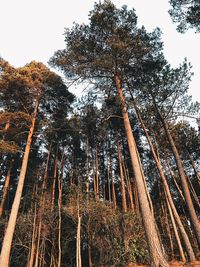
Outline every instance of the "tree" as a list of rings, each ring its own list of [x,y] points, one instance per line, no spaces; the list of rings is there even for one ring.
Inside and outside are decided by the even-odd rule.
[[[178,31],[183,33],[184,32],[188,29],[191,28],[193,28],[197,31],[195,32],[200,32],[200,4],[198,0],[171,0],[169,1],[173,9],[169,10],[169,13],[172,18],[173,22],[178,23],[177,29]]]
[[[126,87],[126,78],[130,75],[136,75],[137,69],[137,65],[147,61],[154,61],[160,54],[160,49],[162,45],[159,41],[160,34],[158,30],[149,35],[144,28],[140,29],[136,28],[137,19],[134,10],[127,10],[125,5],[121,9],[117,9],[110,1],[106,1],[95,5],[94,10],[90,12],[89,18],[90,20],[90,25],[81,25],[75,24],[72,29],[65,32],[66,49],[57,51],[50,61],[51,65],[63,70],[67,78],[83,81],[93,81],[96,87],[107,93],[117,94],[120,102],[124,124],[126,134],[133,168],[135,175],[141,210],[150,252],[152,266],[168,266],[163,254],[160,242],[158,236],[153,215],[149,205],[143,173],[138,152],[130,123],[124,94]]]
[[[16,222],[21,200],[29,157],[30,150],[37,117],[38,113],[39,104],[49,97],[49,98],[53,99],[54,96],[57,95],[63,91],[62,97],[66,97],[63,94],[67,90],[61,78],[56,74],[50,71],[43,63],[32,62],[24,67],[16,69],[12,68],[15,71],[12,73],[7,71],[6,67],[4,73],[2,70],[1,77],[1,86],[5,86],[2,89],[14,92],[19,95],[19,98],[23,99],[23,96],[21,95],[21,91],[25,90],[27,98],[30,104],[30,110],[32,109],[31,123],[28,134],[24,153],[16,192],[9,219],[4,238],[1,253],[0,261],[0,265],[5,267],[9,266],[9,260],[11,248]],[[52,103],[53,108],[51,106],[50,110],[53,109],[54,107]],[[54,93],[57,89],[58,93]],[[68,93],[69,97],[71,95]]]

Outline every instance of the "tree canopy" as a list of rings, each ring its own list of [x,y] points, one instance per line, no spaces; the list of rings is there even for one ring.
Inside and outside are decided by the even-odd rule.
[[[171,0],[169,1],[172,7],[173,8],[169,10],[169,13],[173,21],[173,22],[178,23],[177,30],[182,33],[186,31],[187,29],[191,28],[195,29],[196,33],[200,32],[200,4],[198,0]]]

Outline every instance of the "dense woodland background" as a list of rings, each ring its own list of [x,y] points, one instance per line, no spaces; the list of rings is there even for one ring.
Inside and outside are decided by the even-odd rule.
[[[150,33],[143,28],[137,28],[137,17],[134,11],[124,7],[117,9],[109,0],[94,4],[94,8],[89,15],[89,24],[76,24],[70,29],[65,29],[65,38],[66,48],[56,52],[49,61],[51,68],[34,61],[20,68],[14,68],[5,59],[0,59],[0,200],[0,237],[1,251],[0,266],[26,267],[83,266],[125,266],[129,263],[146,264],[153,266],[167,266],[170,261],[194,262],[199,259],[200,231],[199,215],[200,205],[199,195],[200,175],[200,134],[199,103],[195,102],[187,94],[192,74],[190,65],[185,58],[178,68],[172,68],[163,55],[161,35],[159,28]],[[198,35],[200,22],[200,4],[196,1],[171,1],[172,8],[170,14],[175,22],[179,22],[178,30],[184,32],[190,27],[194,28]],[[78,98],[71,92],[77,88],[82,89],[84,93]],[[53,67],[65,74],[65,79],[53,71]],[[191,125],[191,118],[198,123]]]

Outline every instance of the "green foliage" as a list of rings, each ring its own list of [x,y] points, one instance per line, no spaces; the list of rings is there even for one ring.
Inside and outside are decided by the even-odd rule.
[[[169,10],[169,13],[172,18],[173,22],[178,23],[177,29],[178,31],[183,33],[184,32],[189,28],[193,28],[197,31],[195,32],[200,32],[200,4],[199,0],[170,0],[170,3],[173,9]]]
[[[149,262],[147,246],[141,220],[133,211],[129,211],[128,213],[123,215],[119,210],[114,211],[110,204],[103,202],[97,202],[91,199],[88,205],[86,199],[82,198],[79,203],[80,207],[81,223],[82,252],[84,262],[88,261],[87,257],[88,253],[88,244],[91,248],[93,266],[116,266],[120,267],[125,266],[128,262],[139,263]],[[71,218],[71,220],[77,224],[77,199],[74,194],[70,196],[69,195],[70,203],[64,207],[65,215]],[[70,257],[75,258],[75,254]]]
[[[62,70],[67,78],[75,81],[79,79],[82,80],[96,81],[96,88],[107,92],[111,89],[113,90],[113,79],[116,72],[119,74],[125,79],[138,75],[141,70],[138,65],[146,64],[150,61],[155,60],[160,55],[160,51],[162,48],[162,44],[160,41],[160,32],[158,28],[152,33],[147,33],[144,27],[137,29],[137,18],[134,10],[128,10],[125,5],[121,9],[117,9],[111,1],[103,1],[105,2],[96,3],[89,16],[89,25],[81,24],[83,25],[74,24],[73,28],[65,30],[65,35],[66,49],[57,51],[50,60],[51,65]]]

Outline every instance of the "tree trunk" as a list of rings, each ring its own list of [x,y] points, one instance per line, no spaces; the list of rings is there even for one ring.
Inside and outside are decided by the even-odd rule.
[[[96,183],[95,181],[96,187],[96,197],[98,201],[100,197],[99,192],[99,178],[98,163],[98,149],[96,145],[96,166],[95,175]]]
[[[109,162],[110,164],[109,159],[110,157],[108,153],[107,154],[107,182],[108,196],[108,200],[110,204],[111,202],[111,191],[110,176],[110,169]],[[108,147],[108,151],[111,151],[109,149]]]
[[[62,248],[61,247],[61,225],[62,219],[61,215],[62,207],[62,187],[63,189],[62,179],[59,179],[58,184],[59,191],[58,204],[58,219],[59,217],[58,222],[58,262],[57,267],[60,267],[61,265]]]
[[[121,183],[121,187],[122,203],[122,210],[124,213],[127,212],[126,194],[125,188],[125,184],[123,171],[123,167],[121,153],[119,140],[117,141],[118,151],[118,157],[119,165],[120,173]]]
[[[60,163],[59,169],[58,182],[58,189],[59,193],[58,198],[58,262],[57,267],[60,267],[62,263],[62,254],[61,237],[62,219],[62,206],[63,188],[63,172],[64,156],[65,158],[64,150],[62,156]]]
[[[155,107],[162,123],[167,137],[173,153],[176,163],[178,171],[181,181],[185,198],[188,209],[193,226],[196,234],[199,245],[200,245],[200,223],[198,218],[193,204],[188,186],[186,177],[184,169],[180,155],[176,147],[175,143],[168,127],[168,125],[164,118],[162,116],[154,100]]]
[[[200,185],[200,175],[197,170],[195,164],[195,163],[191,155],[189,153],[189,158],[192,166],[195,174],[198,181],[199,187]]]
[[[199,208],[200,208],[200,203],[197,195],[195,190],[189,177],[187,177],[187,178],[189,185],[190,190],[195,201]]]
[[[139,200],[145,231],[147,239],[151,261],[151,266],[155,267],[164,266],[169,266],[163,254],[163,253],[156,228],[155,221],[149,205],[149,203],[145,186],[143,178],[143,173],[140,164],[138,156],[136,144],[133,135],[129,119],[123,94],[120,80],[118,76],[119,75],[115,75],[115,79],[116,85],[118,92],[119,97],[122,107],[122,111],[124,123],[125,131],[126,132],[129,149],[133,170],[134,171]]]
[[[87,205],[89,204],[90,196],[89,194],[90,190],[90,183],[89,168],[89,142],[87,137],[87,141],[86,156],[87,156],[86,159],[86,178],[87,176],[86,180],[87,178],[86,183],[86,195]]]
[[[10,253],[11,249],[12,242],[18,213],[23,189],[26,172],[28,163],[29,156],[33,133],[34,132],[35,124],[39,102],[40,95],[38,95],[36,99],[31,125],[28,136],[25,150],[24,154],[20,173],[18,181],[17,189],[15,195],[15,196],[11,210],[10,216],[8,222],[7,228],[5,233],[1,251],[0,262],[0,266],[7,267],[9,266]]]
[[[178,245],[180,256],[183,262],[184,262],[185,264],[186,260],[183,249],[180,238],[178,232],[174,218],[171,207],[169,201],[167,197],[166,190],[165,192],[165,196],[168,209],[170,216],[170,217],[172,224],[176,240]]]
[[[170,191],[164,172],[162,168],[161,162],[159,157],[158,150],[157,152],[157,156],[152,143],[145,126],[139,111],[135,106],[138,117],[143,129],[148,142],[154,159],[159,173],[162,180],[163,186],[164,188],[171,207],[173,211],[174,215],[175,218],[178,225],[184,241],[185,243],[187,252],[191,261],[196,259],[190,242],[187,234],[181,221],[178,213],[174,204]]]
[[[93,186],[95,201],[97,199],[96,184],[96,178],[95,173],[94,160],[92,155],[92,172],[93,182]]]
[[[171,176],[173,180],[177,190],[180,196],[180,198],[181,198],[183,203],[185,203],[185,198],[182,192],[182,191],[179,186],[176,180],[176,178],[168,162],[167,161],[167,166]]]
[[[80,211],[79,196],[79,191],[78,194],[77,200],[78,220],[77,230],[76,241],[76,267],[80,267],[82,266],[81,259],[81,220]]]
[[[54,208],[55,194],[56,181],[57,173],[58,157],[58,146],[57,146],[55,158],[54,163],[54,167],[53,180],[52,187],[51,202],[51,212],[52,212]]]
[[[165,203],[162,203],[162,196],[160,188],[160,185],[159,188],[159,194],[161,201],[161,208],[162,214],[161,212],[160,218],[161,228],[163,224],[163,216],[165,220],[166,230],[169,240],[171,252],[171,260],[174,260],[174,248],[173,241],[171,233],[171,230],[168,218],[168,216],[166,208]]]
[[[32,267],[34,263],[34,259],[36,247],[36,243],[37,229],[37,206],[35,202],[34,215],[34,219],[33,226],[32,237],[31,248],[29,260],[27,266],[28,267]]]
[[[92,256],[91,249],[91,245],[89,241],[88,248],[88,257],[89,267],[92,267],[93,266],[92,261]]]
[[[10,181],[11,172],[13,164],[14,159],[11,159],[10,164],[9,162],[9,167],[6,177],[4,187],[3,195],[0,206],[0,218],[2,217],[4,210],[5,201],[6,201],[9,189]]]
[[[116,210],[116,205],[117,207],[116,202],[116,198],[115,187],[113,173],[112,167],[112,163],[111,154],[110,156],[110,171],[111,179],[112,191],[112,195],[113,209]]]
[[[125,164],[123,164],[124,168],[125,175],[127,184],[127,188],[130,202],[130,209],[134,210],[135,207],[134,206],[133,196],[131,184],[129,175],[129,171],[127,167],[125,167]]]

